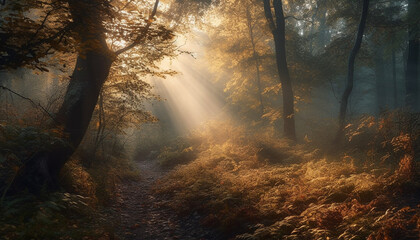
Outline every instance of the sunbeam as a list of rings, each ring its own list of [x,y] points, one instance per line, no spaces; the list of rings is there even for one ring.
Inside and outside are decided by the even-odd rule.
[[[176,133],[184,133],[198,126],[202,123],[220,116],[223,104],[222,90],[218,89],[212,82],[213,77],[208,68],[208,64],[201,48],[206,44],[207,37],[204,33],[196,32],[195,38],[178,40],[180,42],[185,40],[185,44],[182,48],[186,49],[194,55],[182,54],[174,61],[167,61],[162,63],[163,67],[172,69],[178,72],[178,74],[168,79],[154,78],[151,80],[157,94],[163,98],[163,101],[149,105],[149,109],[158,117],[160,121],[176,129]]]

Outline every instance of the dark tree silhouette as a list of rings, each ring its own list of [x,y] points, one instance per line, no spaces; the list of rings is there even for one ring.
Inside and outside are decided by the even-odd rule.
[[[358,52],[361,46],[363,35],[365,28],[368,14],[369,0],[363,0],[363,4],[362,13],[355,42],[353,47],[350,53],[348,61],[348,69],[346,85],[344,92],[341,99],[340,106],[339,116],[338,121],[339,121],[339,125],[336,137],[336,143],[339,143],[343,135],[345,124],[346,115],[349,96],[350,96],[353,88],[354,80],[354,71],[355,59]]]
[[[264,10],[267,21],[274,39],[276,60],[279,77],[279,79],[282,85],[283,103],[284,136],[290,139],[296,140],[295,123],[294,102],[294,98],[290,76],[287,64],[286,56],[286,52],[285,23],[285,17],[284,17],[282,1],[280,0],[274,0],[271,6],[270,0],[264,0]],[[273,5],[275,17],[273,17],[272,8]]]
[[[17,190],[27,188],[33,191],[38,191],[44,186],[50,189],[56,189],[58,182],[58,174],[63,166],[79,145],[83,138],[88,127],[102,87],[107,79],[112,65],[120,55],[153,38],[158,38],[162,41],[167,41],[173,37],[173,33],[162,26],[152,30],[151,26],[154,20],[160,0],[156,0],[152,11],[145,23],[135,34],[135,39],[127,39],[128,44],[120,49],[112,50],[107,43],[106,34],[107,30],[104,25],[106,17],[112,16],[113,10],[107,1],[95,0],[68,0],[64,2],[69,5],[65,9],[69,14],[69,19],[62,25],[66,32],[59,30],[53,36],[41,39],[34,45],[33,40],[43,28],[48,17],[56,9],[55,5],[47,14],[35,35],[30,35],[24,49],[20,46],[12,48],[3,47],[8,54],[2,60],[6,63],[12,63],[16,67],[39,63],[39,59],[50,54],[49,49],[57,45],[70,30],[76,46],[72,46],[77,51],[77,61],[64,97],[64,101],[50,127],[61,129],[69,144],[51,146],[49,151],[39,152],[29,159],[15,180],[13,188]],[[30,58],[26,58],[27,52],[34,52]],[[40,46],[41,43],[47,43],[51,46]],[[11,51],[10,49],[20,49],[17,53]],[[4,68],[10,67],[3,64]],[[46,69],[41,65],[41,70]],[[12,34],[5,34],[6,37]]]

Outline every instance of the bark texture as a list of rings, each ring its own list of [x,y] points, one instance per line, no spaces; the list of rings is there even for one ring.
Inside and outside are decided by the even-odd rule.
[[[285,17],[284,19],[282,0],[273,0],[273,4],[275,20],[272,13],[270,0],[264,0],[264,10],[266,18],[274,39],[276,59],[279,76],[280,81],[282,86],[283,104],[284,136],[290,139],[296,140],[295,123],[294,102],[294,98],[291,81],[290,75],[288,69],[286,57],[286,53],[285,22]]]
[[[361,46],[364,31],[366,24],[367,16],[368,14],[369,0],[363,0],[363,5],[361,18],[359,23],[358,30],[355,42],[353,47],[350,53],[348,61],[348,72],[347,77],[346,86],[341,99],[340,105],[339,118],[338,117],[339,122],[339,126],[336,137],[335,142],[338,144],[341,140],[343,136],[343,133],[345,125],[346,116],[348,101],[352,91],[354,82],[354,71],[355,59],[358,52]]]
[[[46,152],[40,152],[29,159],[16,179],[13,187],[15,191],[27,189],[33,192],[38,192],[43,189],[48,190],[56,190],[58,186],[58,176],[63,166],[79,145],[89,125],[101,89],[107,78],[115,56],[108,47],[106,43],[105,30],[102,24],[100,4],[95,0],[86,1],[68,0],[73,20],[76,26],[75,30],[79,42],[78,55],[76,64],[69,84],[65,96],[64,101],[56,116],[56,121],[53,127],[58,128],[63,130],[64,137],[68,140],[68,145],[63,145],[51,146],[51,150]]]

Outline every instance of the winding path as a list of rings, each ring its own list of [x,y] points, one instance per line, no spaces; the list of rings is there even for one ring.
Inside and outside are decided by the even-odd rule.
[[[153,184],[160,178],[164,176],[167,172],[159,169],[153,161],[145,161],[137,162],[141,172],[141,180],[124,182],[118,186],[117,192],[118,194],[117,201],[113,208],[120,224],[117,234],[124,239],[133,240],[210,240],[222,239],[212,231],[199,225],[200,217],[196,214],[187,218],[181,218],[172,210],[164,206],[165,199],[155,196],[151,191]]]

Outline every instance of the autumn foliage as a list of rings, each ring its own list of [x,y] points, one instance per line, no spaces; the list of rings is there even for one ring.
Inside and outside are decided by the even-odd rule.
[[[220,125],[214,122],[185,139],[190,144],[177,151],[182,152],[189,148],[197,157],[189,163],[179,166],[156,186],[155,191],[159,194],[169,195],[171,200],[167,204],[182,215],[198,212],[203,216],[201,223],[206,226],[216,228],[230,238],[245,239],[350,239],[355,237],[365,239],[412,239],[419,234],[418,218],[420,213],[415,199],[418,192],[418,178],[403,177],[404,160],[391,164],[369,162],[373,159],[356,160],[354,155],[337,156],[331,159],[324,158],[319,150],[300,145],[295,145],[269,134],[256,134],[233,124]],[[372,123],[362,125],[371,129],[374,125],[379,127],[374,131],[385,131],[381,124],[385,119],[375,120],[371,119]],[[396,143],[399,135],[389,139],[389,144]],[[375,149],[377,153],[388,154],[382,149]],[[361,126],[359,134],[368,134]],[[370,147],[358,151],[373,151]],[[408,156],[406,151],[398,156]],[[386,119],[396,115],[390,114]]]

